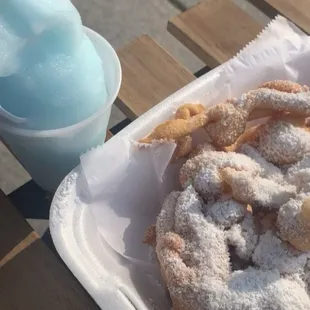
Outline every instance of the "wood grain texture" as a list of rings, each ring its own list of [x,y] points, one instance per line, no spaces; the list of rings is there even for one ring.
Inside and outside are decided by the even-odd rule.
[[[228,60],[248,44],[262,30],[262,26],[240,8],[229,0],[211,0],[199,4],[171,19],[168,23],[168,31],[210,67],[213,68]]]
[[[308,34],[310,33],[310,1],[308,0],[263,0],[266,2],[274,8],[280,13],[289,19],[293,22]]]
[[[39,235],[34,231],[33,230],[30,234],[19,243],[7,254],[2,258],[0,260],[0,268],[5,265],[5,264],[11,260],[21,252],[29,246],[35,241],[38,239],[39,239]],[[12,223],[13,225],[15,224],[13,223]]]
[[[2,267],[0,269],[0,309],[29,310],[72,310],[98,310],[99,308],[96,304],[68,270],[55,256],[40,239],[37,240]]]
[[[100,309],[70,272],[42,241],[12,204],[0,189],[0,309],[29,310],[44,309],[48,310],[91,309],[97,310]]]
[[[29,240],[27,238],[30,234],[33,238],[34,236],[32,235],[33,231],[30,226],[11,203],[4,193],[0,189],[0,259],[1,263],[5,258],[6,262],[8,259],[7,255],[17,247],[19,252],[21,251],[29,245]]]
[[[185,68],[151,38],[147,35],[143,35],[124,47],[117,52],[121,62],[123,75],[122,78],[122,84],[116,104],[128,118],[132,120],[138,117],[150,109],[155,105],[167,97],[195,79],[194,75]]]

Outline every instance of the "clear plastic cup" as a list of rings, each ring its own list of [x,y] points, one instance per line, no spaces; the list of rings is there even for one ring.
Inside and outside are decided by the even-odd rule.
[[[30,130],[18,128],[13,122],[0,122],[0,135],[36,183],[45,190],[54,191],[62,180],[73,168],[79,164],[79,156],[91,148],[103,143],[105,139],[107,127],[111,112],[111,107],[117,96],[121,85],[121,67],[119,59],[116,53],[112,47],[102,36],[90,29],[84,27],[86,33],[91,40],[99,56],[102,60],[108,96],[107,100],[99,110],[90,117],[81,122],[68,127],[52,130]]]

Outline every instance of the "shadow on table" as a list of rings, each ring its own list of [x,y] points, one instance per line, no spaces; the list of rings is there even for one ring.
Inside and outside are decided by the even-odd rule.
[[[49,213],[51,202],[54,194],[45,191],[38,186],[35,182],[31,180],[10,194],[8,195],[12,202],[19,211],[25,218],[38,219],[49,219]]]
[[[188,8],[188,6],[184,3],[182,2],[184,1],[176,0],[168,0],[174,7],[182,12],[186,11]]]
[[[32,180],[29,181],[8,195],[11,201],[25,219],[30,219],[45,220],[49,220],[49,214],[52,200],[54,194],[49,192],[45,191],[41,188]],[[51,236],[50,231],[51,230],[47,229],[41,238],[54,253],[59,257],[54,245]],[[121,122],[109,130],[115,135],[132,122],[128,119],[126,119]]]
[[[12,202],[19,211],[25,218],[38,219],[49,219],[49,214],[51,203],[53,197],[53,193],[46,192],[41,188],[32,180],[29,181],[8,195]],[[123,121],[111,128],[111,132],[115,135],[129,124],[132,122],[128,119],[123,120]]]
[[[255,6],[258,10],[262,12],[270,18],[272,19],[279,14],[276,9],[275,9],[265,1],[257,0],[249,0],[250,3]]]
[[[51,203],[53,196],[53,194],[45,191],[38,186],[35,182],[31,180],[10,194],[9,197],[12,202],[24,218],[31,219],[48,220]],[[58,256],[58,255],[52,240],[49,229],[47,229],[41,238],[52,251]]]
[[[61,259],[55,247],[50,233],[50,229],[48,228],[45,232],[41,238],[50,249],[51,250],[56,254],[56,257],[57,255],[59,259]]]

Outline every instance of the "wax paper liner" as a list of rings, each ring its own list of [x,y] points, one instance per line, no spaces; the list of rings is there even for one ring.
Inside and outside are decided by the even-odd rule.
[[[147,227],[155,222],[165,196],[172,190],[179,189],[178,174],[182,162],[173,165],[169,164],[170,159],[175,147],[173,143],[161,145],[156,144],[148,147],[139,148],[135,140],[142,137],[162,120],[171,118],[177,107],[191,98],[195,98],[207,107],[221,102],[232,96],[239,96],[244,92],[255,88],[263,82],[276,79],[286,79],[300,83],[310,85],[310,71],[308,67],[310,60],[310,38],[294,25],[283,17],[277,17],[267,27],[234,58],[222,66],[217,75],[212,72],[206,74],[213,77],[212,83],[202,92],[191,96],[187,89],[200,83],[199,79],[187,86],[183,101],[174,102],[172,97],[159,104],[167,108],[159,118],[155,109],[133,123],[127,133],[116,136],[105,145],[92,150],[81,157],[81,165],[84,181],[84,194],[89,203],[97,223],[98,230],[104,240],[113,250],[136,266],[156,268],[157,264],[151,249],[142,243],[143,235]],[[153,272],[154,281],[159,281],[160,277]],[[143,281],[144,274],[134,274]],[[201,134],[199,138],[203,140],[205,136]],[[206,75],[200,79],[207,79]]]

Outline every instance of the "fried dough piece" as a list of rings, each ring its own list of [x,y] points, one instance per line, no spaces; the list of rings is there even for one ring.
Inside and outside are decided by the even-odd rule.
[[[228,146],[234,143],[238,138],[245,130],[247,122],[248,116],[247,111],[238,108],[234,105],[230,103],[222,103],[224,104],[219,104],[212,108],[207,111],[209,118],[209,123],[205,127],[211,141],[215,144],[219,146]]]
[[[257,149],[267,161],[277,165],[290,164],[295,163],[303,158],[305,154],[310,151],[310,133],[305,129],[304,120],[303,118],[303,124],[299,118],[289,118],[287,117],[282,120],[277,120],[279,119],[272,120],[260,128],[257,132],[256,142],[254,144]],[[302,125],[303,127],[295,126],[297,125]]]
[[[183,193],[173,193],[168,197],[158,218],[156,226],[157,245],[156,250],[163,276],[172,300],[174,309],[191,310],[217,310],[221,309],[230,310],[260,310],[264,309],[273,310],[291,310],[294,304],[294,310],[307,310],[310,306],[310,299],[302,282],[298,275],[283,277],[276,269],[270,270],[263,270],[250,267],[244,270],[230,272],[229,255],[224,231],[215,226],[202,212],[202,201],[192,187],[188,187]]]
[[[310,116],[310,93],[306,87],[287,81],[273,81],[263,84],[259,89],[247,92],[237,99],[230,99],[205,111],[204,107],[199,104],[185,104],[178,109],[175,115],[176,119],[167,121],[157,127],[146,137],[140,140],[141,143],[152,143],[153,140],[172,140],[176,142],[177,146],[175,157],[182,157],[188,154],[191,147],[191,141],[189,137],[193,132],[200,128],[205,127],[212,143],[220,147],[231,146],[244,133],[248,120],[269,116],[273,116],[279,112],[288,113],[294,116],[298,115],[303,117]]]
[[[179,107],[178,110],[177,110],[174,118],[177,119],[189,119],[193,116],[201,113],[205,111],[205,107],[203,105],[199,104],[192,104],[188,103],[190,104],[185,104]]]
[[[248,143],[255,141],[259,131],[263,125],[257,125],[247,129],[243,134],[241,134],[235,142],[235,143],[229,146],[225,147],[224,146],[224,151],[229,152],[233,152],[238,151],[238,150],[243,144]]]
[[[284,175],[281,170],[280,168],[269,162],[259,153],[257,149],[252,146],[248,144],[244,144],[239,147],[239,152],[246,155],[256,162],[261,168],[262,170],[260,176],[274,181],[280,184],[284,183]]]
[[[187,135],[183,137],[182,137],[175,141],[177,145],[176,149],[173,155],[173,161],[186,156],[193,150],[192,142],[192,138],[191,135]],[[175,115],[175,119],[187,119],[187,120],[196,115],[204,112],[205,109],[203,105],[199,104],[187,104],[183,105],[177,110]]]
[[[260,236],[259,243],[254,252],[253,257],[253,262],[258,266],[266,270],[278,269],[282,275],[289,274],[295,274],[293,273],[301,274],[303,270],[306,265],[309,255],[305,253],[295,250],[287,243],[283,241],[279,238],[273,232],[269,230],[264,234]]]
[[[293,115],[310,116],[310,92],[290,93],[285,92],[267,88],[261,88],[259,89],[250,91],[244,94],[240,97],[236,106],[241,109],[246,111],[250,114],[252,111],[259,110],[265,110],[263,109],[271,110],[275,112],[287,112]]]
[[[206,113],[201,113],[196,115],[189,119],[179,119],[169,120],[158,126],[153,130],[151,134],[144,138],[138,141],[141,143],[152,143],[153,140],[163,140],[167,141],[172,140],[177,140],[185,136],[190,134],[196,130],[203,127],[207,123],[209,119]]]
[[[310,196],[304,195],[303,194],[294,199],[291,200],[280,208],[277,220],[277,226],[279,229],[281,238],[288,241],[289,243],[297,249],[305,252],[310,251]]]
[[[189,184],[193,185],[197,192],[206,200],[217,199],[222,194],[225,189],[225,183],[222,178],[221,170],[228,167],[233,168],[240,171],[244,170],[248,171],[253,176],[261,172],[260,166],[251,159],[245,155],[231,152],[231,153],[211,151],[207,151],[187,161],[180,170],[180,183],[185,189]]]
[[[286,184],[281,185],[272,180],[267,179],[259,176],[253,176],[252,172],[246,171],[238,171],[234,169],[230,168],[224,168],[221,173],[223,181],[227,183],[231,188],[233,197],[238,201],[245,203],[248,203],[253,206],[261,206],[266,208],[270,208],[278,209],[290,199],[296,195],[296,187],[292,185]]]
[[[297,93],[310,91],[308,90],[310,89],[306,86],[302,86],[299,84],[291,81],[285,80],[273,80],[275,81],[270,81],[262,84],[262,85],[259,86],[259,88],[267,88],[277,90],[282,92],[293,93]]]

